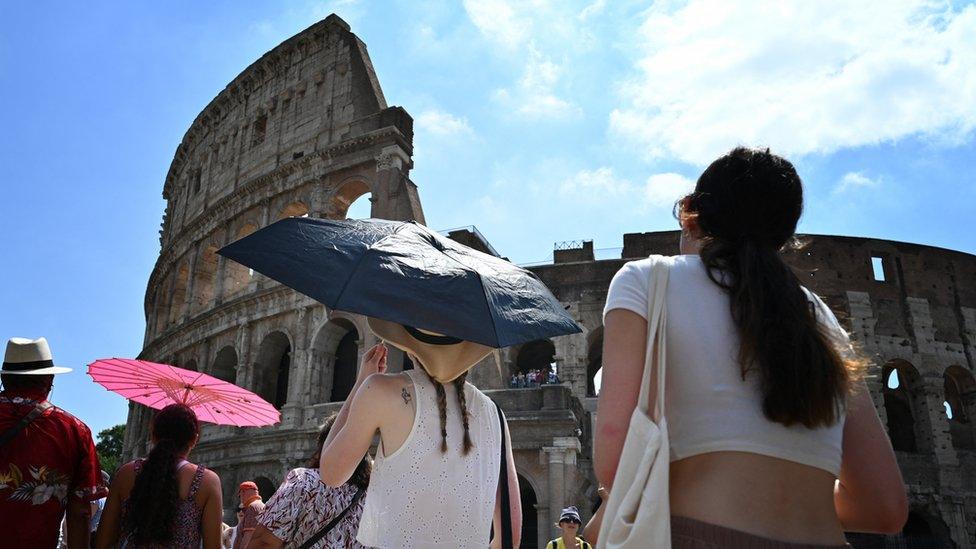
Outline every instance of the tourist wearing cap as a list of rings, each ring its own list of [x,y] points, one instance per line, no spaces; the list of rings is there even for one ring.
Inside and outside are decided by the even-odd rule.
[[[101,470],[90,430],[83,422],[47,401],[56,375],[71,372],[70,368],[55,366],[48,343],[44,338],[35,339],[13,338],[8,341],[0,376],[3,387],[0,397],[0,518],[4,525],[0,539],[0,548],[57,547],[60,523],[67,510],[67,545],[69,549],[88,548],[91,503],[108,493],[101,479]]]
[[[546,549],[592,549],[591,544],[587,542],[577,535],[582,523],[578,508],[573,506],[562,509],[560,519],[557,525],[563,534],[560,537],[550,541],[547,545]]]
[[[243,512],[237,526],[237,532],[234,543],[234,549],[244,549],[248,544],[258,523],[258,516],[264,511],[265,505],[261,497],[256,484],[251,481],[245,481],[239,485],[239,496]]]

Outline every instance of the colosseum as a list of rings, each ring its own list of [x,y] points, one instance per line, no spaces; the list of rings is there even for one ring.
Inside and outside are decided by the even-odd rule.
[[[338,408],[352,386],[360,354],[376,340],[361,317],[332,310],[217,255],[217,248],[286,216],[345,218],[353,202],[365,203],[371,217],[425,222],[417,187],[409,178],[412,161],[412,118],[402,107],[388,107],[364,45],[334,14],[280,44],[239,74],[195,119],[179,145],[162,190],[167,203],[160,233],[161,251],[148,282],[145,301],[146,329],[142,358],[199,370],[255,391],[281,410],[280,425],[253,429],[207,426],[194,455],[223,478],[225,511],[232,524],[238,482],[253,478],[267,498],[290,468],[301,465],[311,453],[318,424]],[[857,547],[976,547],[976,256],[915,244],[860,238],[810,235],[802,251],[790,252],[787,258],[810,287],[830,305],[872,362],[870,383],[877,410],[885,422],[903,472],[911,504],[910,518],[900,536],[851,536]],[[602,308],[610,279],[625,261],[654,253],[677,254],[677,232],[624,234],[623,247],[612,254],[597,253],[589,240],[555,246],[551,263],[531,267],[584,328],[584,333],[508,348],[475,369],[469,379],[502,405],[510,421],[525,512],[523,547],[543,547],[562,506],[576,504],[589,516],[596,500],[591,458],[602,345]],[[126,457],[145,454],[151,409],[131,404],[125,438]],[[513,373],[555,367],[562,383],[513,389],[508,381]],[[449,230],[451,239],[498,255],[476,228]],[[390,360],[392,371],[413,367],[401,353]]]

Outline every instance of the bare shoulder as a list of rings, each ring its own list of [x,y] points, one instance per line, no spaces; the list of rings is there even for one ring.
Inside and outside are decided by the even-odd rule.
[[[220,485],[220,480],[219,476],[216,472],[209,468],[205,468],[203,474],[202,482],[212,484]]]
[[[378,393],[387,396],[391,394],[398,394],[406,384],[412,386],[412,382],[408,374],[402,373],[382,374],[374,374],[365,380],[364,385],[368,392]]]

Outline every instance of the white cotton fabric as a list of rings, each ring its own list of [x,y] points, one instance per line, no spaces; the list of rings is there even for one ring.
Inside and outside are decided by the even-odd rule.
[[[381,443],[373,468],[357,540],[368,547],[428,549],[466,547],[488,547],[499,476],[501,440],[497,411],[491,400],[469,383],[465,384],[470,433],[474,446],[468,455],[463,455],[463,429],[454,384],[445,384],[447,403],[447,452],[442,454],[440,422],[435,389],[432,382],[421,369],[407,371],[413,382],[416,406],[413,428],[403,445],[389,456],[385,456]]]
[[[741,451],[774,457],[826,470],[836,476],[840,470],[844,415],[831,427],[811,429],[798,425],[789,427],[767,420],[762,411],[758,374],[750,372],[743,381],[738,360],[739,340],[730,312],[729,295],[709,278],[698,255],[682,255],[669,258],[670,276],[667,291],[667,366],[665,413],[669,428],[671,461],[716,451]],[[614,277],[609,289],[604,315],[614,309],[626,309],[646,318],[650,259],[627,262]],[[818,319],[835,343],[845,354],[850,348],[849,339],[830,310],[819,297],[804,288],[815,308]]]

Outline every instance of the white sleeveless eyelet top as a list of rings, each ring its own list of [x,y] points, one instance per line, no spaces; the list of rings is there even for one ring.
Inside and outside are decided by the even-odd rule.
[[[389,456],[385,456],[381,443],[373,468],[356,541],[366,546],[382,548],[431,548],[488,547],[499,477],[501,442],[497,411],[492,401],[468,382],[464,387],[469,415],[469,430],[474,446],[468,455],[463,455],[463,430],[456,390],[452,384],[445,384],[447,403],[447,453],[441,453],[440,422],[435,389],[432,382],[421,369],[406,371],[413,382],[416,407],[413,427],[402,446]]]
[[[668,258],[670,270],[667,291],[667,367],[665,389],[665,414],[668,424],[671,461],[716,451],[741,451],[774,457],[822,469],[836,476],[840,471],[844,415],[832,426],[812,430],[797,424],[789,427],[767,420],[762,410],[758,375],[749,372],[743,382],[738,361],[739,339],[730,311],[728,293],[708,278],[703,262],[698,255],[682,255]],[[627,262],[614,277],[609,288],[604,314],[614,309],[625,309],[646,317],[651,260]],[[815,309],[818,320],[842,355],[851,352],[849,338],[830,310],[819,297],[804,288]]]

